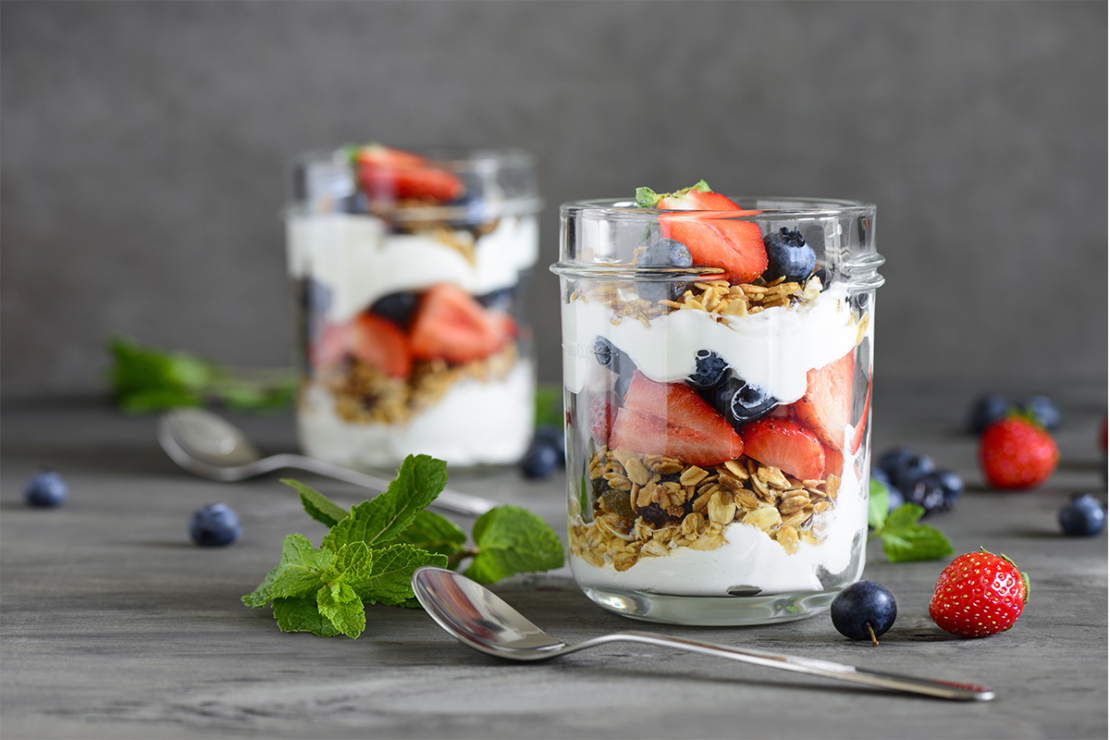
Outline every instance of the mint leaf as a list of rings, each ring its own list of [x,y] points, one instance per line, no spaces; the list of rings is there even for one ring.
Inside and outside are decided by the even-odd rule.
[[[310,597],[284,598],[275,599],[273,603],[275,617],[282,632],[310,632],[321,637],[330,637],[340,634],[330,620],[322,616],[317,605],[317,599],[315,595]]]
[[[424,455],[410,455],[404,460],[395,478],[384,493],[353,508],[349,516],[335,525],[324,539],[324,546],[337,550],[345,544],[359,541],[374,546],[391,541],[412,523],[418,511],[435,499],[446,484],[447,475],[445,462]]]
[[[889,511],[889,491],[886,486],[877,480],[871,479],[869,486],[868,513],[868,525],[877,531],[883,527]]]
[[[310,517],[319,522],[331,527],[348,516],[349,511],[335,504],[315,490],[293,479],[281,479],[281,482],[295,489],[298,493],[303,507]]]
[[[426,565],[446,567],[448,563],[447,556],[440,554],[433,554],[407,544],[397,544],[373,551],[375,558],[373,572],[358,582],[350,581],[351,585],[364,601],[395,605],[402,604],[414,596],[411,587],[412,574],[419,567]]]
[[[329,620],[338,631],[354,639],[358,637],[365,628],[366,624],[365,609],[361,600],[353,588],[348,584],[340,582],[320,588],[317,594],[317,605],[321,616]]]
[[[954,549],[945,535],[931,525],[915,525],[895,530],[896,531],[885,530],[881,535],[883,550],[890,562],[904,562],[936,559],[951,554]]]
[[[425,551],[450,556],[465,550],[466,534],[459,527],[447,518],[426,510],[420,510],[416,515],[411,524],[387,545],[398,544],[408,544]]]
[[[884,524],[884,529],[894,531],[908,527],[915,524],[925,513],[924,507],[913,503],[905,503],[893,510],[888,516]]]
[[[282,555],[278,566],[267,574],[262,584],[251,593],[241,598],[244,604],[253,607],[259,607],[276,598],[299,597],[315,592],[323,583],[322,574],[329,566],[334,556],[332,551],[327,548],[316,550],[307,538],[299,534],[293,534],[286,537],[283,543]]]
[[[340,582],[350,584],[360,583],[371,576],[375,566],[376,554],[363,542],[354,542],[340,548],[321,576],[321,581],[327,585],[332,585]]]
[[[475,523],[472,534],[478,552],[464,575],[480,583],[491,583],[516,573],[540,571],[561,567],[564,561],[563,547],[557,535],[542,519],[527,510],[513,506],[499,506],[482,515]]]

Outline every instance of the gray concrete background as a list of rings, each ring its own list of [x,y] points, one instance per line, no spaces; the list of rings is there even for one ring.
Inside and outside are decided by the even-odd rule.
[[[286,162],[299,151],[367,139],[402,145],[423,142],[516,145],[536,154],[547,208],[542,218],[542,266],[555,260],[558,241],[557,206],[566,199],[627,196],[640,184],[667,191],[704,179],[730,194],[808,195],[865,199],[879,204],[878,247],[888,260],[878,302],[877,360],[882,377],[905,382],[981,379],[984,384],[1022,386],[1107,381],[1107,4],[1100,2],[897,3],[535,2],[36,3],[8,0],[0,5],[0,88],[2,376],[5,393],[80,392],[100,388],[106,338],[114,332],[244,365],[287,365],[292,342],[279,211],[285,199]],[[542,380],[559,380],[557,282],[541,268],[528,304],[539,339]]]

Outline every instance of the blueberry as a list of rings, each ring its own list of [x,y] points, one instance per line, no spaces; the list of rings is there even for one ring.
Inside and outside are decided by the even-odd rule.
[[[36,507],[55,507],[61,505],[67,497],[68,487],[61,475],[53,470],[43,470],[39,471],[27,481],[24,487],[24,497],[27,504]]]
[[[891,471],[913,455],[911,451],[901,447],[895,447],[884,452],[879,458],[877,465],[880,470],[887,475],[888,484],[894,485],[891,475]]]
[[[1056,405],[1047,395],[1033,395],[1026,399],[1022,405],[1023,410],[1030,415],[1043,427],[1049,431],[1056,431],[1060,426],[1062,418],[1061,413]]]
[[[672,239],[662,239],[651,244],[637,259],[637,265],[643,267],[672,268],[688,268],[693,266],[693,259],[687,247],[680,242]],[[657,302],[663,300],[676,300],[686,290],[686,283],[672,280],[658,282],[643,280],[636,283],[636,290],[640,297],[647,301]]]
[[[726,379],[714,388],[709,403],[738,431],[744,425],[765,416],[778,405],[777,400],[762,389],[730,374]]]
[[[512,314],[516,298],[516,287],[514,286],[490,292],[476,297],[476,300],[485,308],[497,311],[507,314]]]
[[[560,465],[565,464],[566,441],[564,428],[550,425],[545,425],[537,428],[535,434],[535,439],[541,439],[555,447],[558,452]]]
[[[415,292],[403,291],[386,295],[380,298],[372,304],[371,311],[393,322],[403,329],[407,327],[417,307],[419,297]]]
[[[944,510],[951,509],[964,490],[964,481],[958,474],[953,471],[945,469],[940,469],[928,475],[935,478],[944,494]]]
[[[892,486],[887,475],[881,468],[873,467],[871,470],[871,480],[880,484],[887,490],[888,498],[888,513],[904,503],[904,498],[900,491]]]
[[[906,502],[917,504],[923,507],[925,511],[923,516],[942,511],[946,511],[948,507],[946,501],[945,491],[936,473],[932,472],[918,477],[907,483],[900,489]]]
[[[814,250],[808,246],[800,232],[782,227],[779,231],[768,234],[763,240],[767,252],[768,266],[762,277],[768,281],[783,277],[789,282],[802,282],[812,274],[816,266],[816,256]]]
[[[887,632],[893,624],[897,615],[896,603],[892,594],[884,587],[871,581],[859,581],[845,588],[832,602],[830,612],[834,627],[843,635],[854,640],[870,640],[874,645],[878,644],[876,638]]]
[[[1100,503],[1088,492],[1078,496],[1073,497],[1069,504],[1059,511],[1059,521],[1064,533],[1069,536],[1092,536],[1098,534],[1103,528],[1106,522],[1106,511]]]
[[[992,392],[983,395],[976,399],[971,408],[968,425],[971,432],[975,434],[980,434],[991,424],[1007,416],[1012,407],[1010,402],[1003,394]]]
[[[687,382],[692,386],[702,389],[709,389],[719,384],[730,367],[717,353],[707,350],[698,350],[696,357],[696,371],[689,377]]]
[[[558,447],[549,439],[537,436],[533,440],[528,450],[522,459],[520,465],[521,471],[526,478],[534,480],[544,479],[551,475],[560,464],[561,456]]]
[[[910,499],[907,489],[917,480],[923,476],[936,470],[936,466],[933,460],[926,455],[917,454],[902,448],[885,453],[880,460],[880,466],[888,475],[891,483],[894,487],[899,489]]]
[[[220,503],[206,506],[198,510],[192,515],[189,526],[189,532],[194,542],[201,546],[225,546],[235,541],[240,534],[241,530],[239,519],[234,510],[224,504]]]
[[[615,388],[618,399],[622,400],[629,386],[636,367],[630,357],[605,338],[598,335],[595,339],[592,349],[593,355],[600,365],[616,373],[617,377]]]

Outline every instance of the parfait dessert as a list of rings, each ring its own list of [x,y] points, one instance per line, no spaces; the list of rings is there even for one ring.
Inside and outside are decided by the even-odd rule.
[[[516,151],[469,152],[461,156],[426,156],[374,144],[305,157],[296,168],[296,196],[287,216],[288,262],[295,293],[301,381],[297,410],[298,435],[305,454],[346,466],[367,469],[396,467],[409,453],[427,453],[458,466],[513,463],[525,452],[533,429],[534,381],[530,334],[522,313],[522,285],[538,255],[537,199],[530,158]]]
[[[663,196],[642,187],[635,202],[591,201],[563,206],[564,254],[554,269],[563,278],[564,390],[573,443],[568,451],[570,564],[578,584],[598,603],[631,617],[696,624],[741,624],[800,618],[820,608],[861,575],[866,532],[874,289],[882,282],[875,270],[882,261],[873,248],[874,207],[865,204],[763,199],[737,203],[702,184]]]

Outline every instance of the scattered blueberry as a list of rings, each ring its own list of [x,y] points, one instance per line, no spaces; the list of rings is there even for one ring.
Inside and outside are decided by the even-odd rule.
[[[871,480],[880,484],[887,490],[888,496],[888,513],[904,503],[904,498],[900,491],[892,486],[886,473],[880,467],[872,467],[871,472]]]
[[[693,260],[687,247],[679,241],[671,239],[662,239],[651,244],[637,259],[637,265],[643,267],[676,268],[688,268],[693,266]],[[663,300],[676,300],[685,291],[686,283],[670,279],[661,281],[640,280],[636,283],[636,292],[645,300],[656,302]]]
[[[928,475],[934,476],[939,484],[944,495],[944,510],[950,510],[954,505],[964,490],[964,481],[958,474],[953,471],[945,469],[940,469]]]
[[[969,420],[969,430],[975,434],[981,434],[990,424],[1007,416],[1012,407],[1010,402],[1003,394],[991,392],[981,396],[972,404]]]
[[[688,383],[696,388],[707,389],[714,387],[720,382],[730,367],[721,357],[714,352],[707,350],[698,350],[696,357],[696,370],[688,379]]]
[[[544,425],[537,428],[535,434],[535,439],[541,439],[555,447],[559,454],[561,464],[565,464],[566,440],[564,428],[551,425]]]
[[[880,460],[880,465],[887,474],[892,485],[902,491],[909,498],[907,489],[917,480],[923,476],[936,470],[936,464],[930,457],[899,448],[899,450],[886,453]]]
[[[1022,405],[1022,409],[1033,417],[1042,426],[1049,431],[1056,431],[1060,426],[1062,419],[1061,413],[1055,403],[1046,395],[1034,395],[1027,398]]]
[[[1084,494],[1073,497],[1069,504],[1059,511],[1059,521],[1064,533],[1069,536],[1092,536],[1098,534],[1106,524],[1106,511],[1097,499],[1089,493]]]
[[[55,507],[61,505],[67,497],[68,487],[61,475],[53,470],[40,470],[25,483],[24,490],[25,501],[28,505],[36,507]]]
[[[769,281],[781,277],[790,282],[802,282],[812,274],[816,266],[816,256],[814,250],[807,245],[800,231],[783,228],[769,234],[764,239],[769,264],[763,275],[764,279]]]
[[[870,640],[874,646],[878,644],[877,637],[887,632],[893,624],[897,615],[896,603],[892,594],[884,587],[871,581],[859,581],[844,589],[832,602],[830,612],[834,627],[843,635],[854,640]]]
[[[777,400],[762,389],[730,374],[712,390],[709,402],[737,431],[744,425],[763,417],[775,408],[778,404]]]
[[[947,510],[945,495],[945,491],[935,473],[927,473],[909,482],[901,489],[905,502],[917,504],[923,507],[925,511],[923,516],[936,512]]]
[[[380,298],[372,304],[371,311],[393,322],[403,329],[407,327],[417,307],[419,297],[415,292],[403,291],[386,295]]]
[[[521,461],[520,465],[521,471],[526,478],[534,480],[544,479],[551,475],[560,464],[563,458],[557,446],[551,439],[540,436],[536,436]]]
[[[224,504],[220,503],[206,506],[198,510],[192,515],[189,526],[189,532],[194,542],[199,545],[208,547],[225,546],[235,541],[241,533],[241,528],[238,516],[232,509]]]

